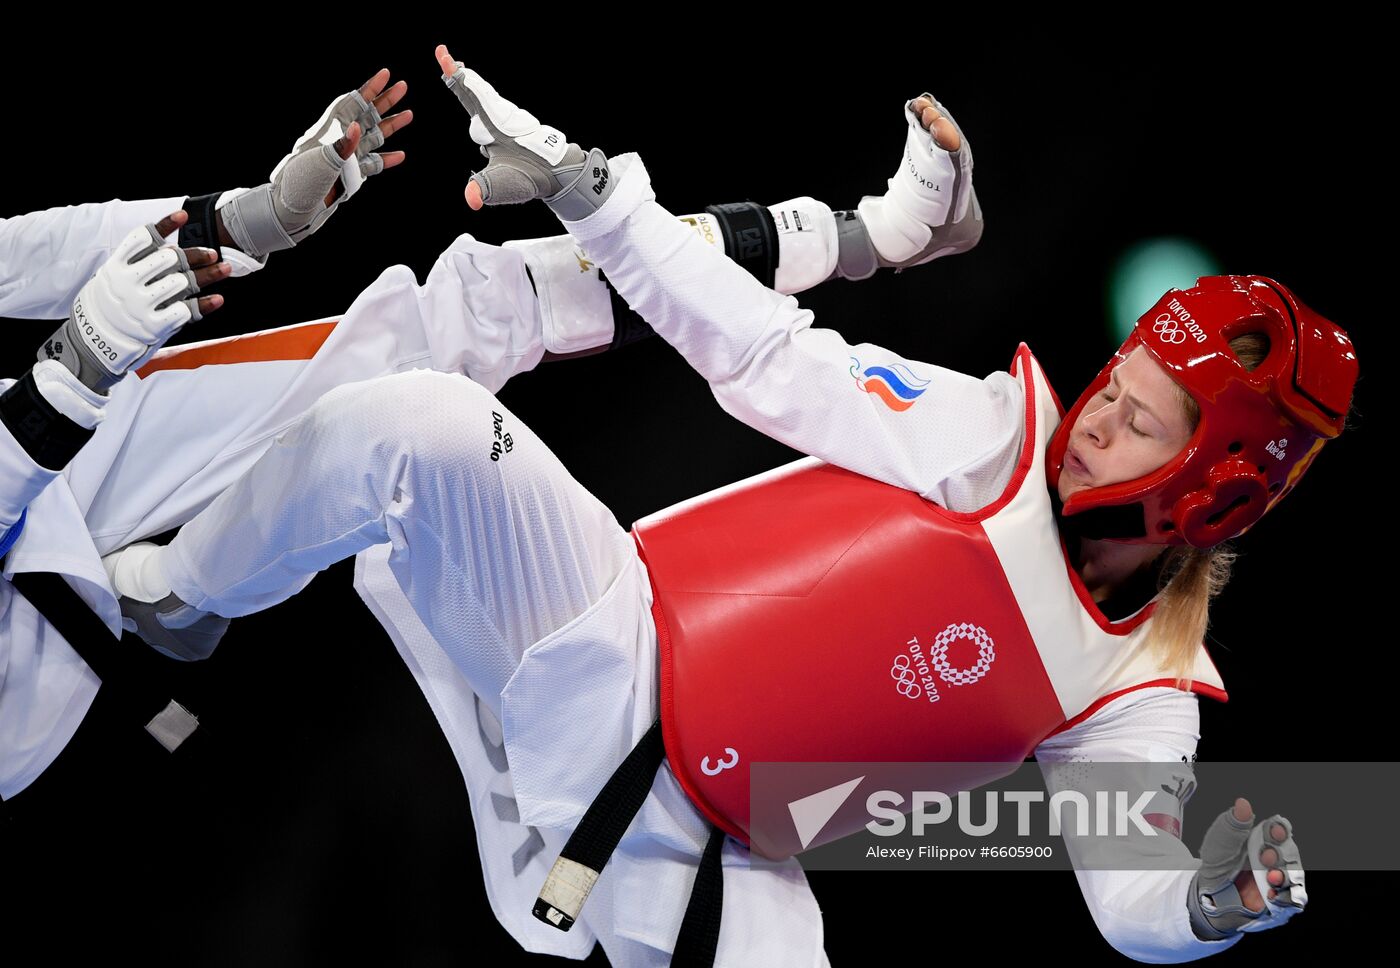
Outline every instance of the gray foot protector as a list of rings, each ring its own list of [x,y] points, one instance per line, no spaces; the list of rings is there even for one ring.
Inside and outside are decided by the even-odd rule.
[[[1289,820],[1277,814],[1256,825],[1253,820],[1237,821],[1231,807],[1218,816],[1206,833],[1200,852],[1202,865],[1193,878],[1188,895],[1188,906],[1194,932],[1203,940],[1218,940],[1239,932],[1254,932],[1275,927],[1302,910],[1307,902],[1303,869]],[[1266,907],[1256,913],[1245,906],[1234,880],[1241,870],[1250,870]],[[1285,878],[1281,887],[1275,888],[1266,880],[1269,870],[1281,870]],[[1285,838],[1275,842],[1268,832],[1276,822],[1285,828]],[[1261,856],[1265,848],[1271,848],[1278,854],[1272,866],[1265,864]],[[1273,898],[1268,897],[1271,889],[1277,892]]]
[[[220,209],[226,227],[241,251],[260,259],[272,252],[289,248],[315,232],[341,204],[355,194],[365,178],[383,171],[382,157],[374,151],[384,143],[379,112],[355,90],[336,99],[272,171],[269,182],[231,200]],[[333,146],[357,120],[363,133],[353,157],[342,160]],[[323,201],[339,178],[344,189],[328,207]]]
[[[457,71],[443,79],[471,116],[470,134],[490,163],[484,170],[473,174],[486,204],[514,204],[542,198],[561,220],[577,221],[597,210],[610,194],[613,182],[605,155],[597,148],[586,153],[557,129],[540,123],[533,115],[504,98],[476,72],[457,62]]]
[[[173,593],[157,603],[148,603],[124,596],[118,599],[124,628],[133,632],[157,651],[171,658],[184,661],[202,660],[209,657],[229,627],[230,619],[211,613],[204,612],[187,605]]]

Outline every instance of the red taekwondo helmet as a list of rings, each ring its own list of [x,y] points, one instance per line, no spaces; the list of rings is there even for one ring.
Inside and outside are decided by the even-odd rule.
[[[1053,493],[1062,470],[1070,431],[1087,403],[1108,384],[1111,370],[1141,345],[1192,397],[1201,411],[1198,425],[1183,451],[1157,471],[1135,480],[1081,490],[1070,495],[1062,510],[1066,524],[1085,537],[1209,548],[1245,532],[1294,487],[1325,442],[1341,433],[1358,373],[1358,361],[1348,335],[1336,325],[1305,306],[1284,286],[1264,276],[1202,276],[1190,290],[1170,290],[1137,322],[1132,333],[1060,423],[1048,446],[1047,473]],[[1230,339],[1254,331],[1267,335],[1271,347],[1261,365],[1249,372],[1228,346]]]

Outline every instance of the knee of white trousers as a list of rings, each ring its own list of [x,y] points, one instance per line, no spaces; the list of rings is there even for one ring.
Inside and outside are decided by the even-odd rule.
[[[313,437],[318,450],[348,473],[397,483],[406,476],[419,484],[433,478],[460,478],[477,466],[494,464],[491,447],[504,420],[501,406],[491,393],[463,375],[424,370],[414,370],[335,388],[320,398],[307,414],[305,432]]]

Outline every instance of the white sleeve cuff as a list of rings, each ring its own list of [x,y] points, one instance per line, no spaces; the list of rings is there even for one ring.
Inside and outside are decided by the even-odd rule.
[[[626,152],[609,159],[609,166],[615,181],[612,193],[600,208],[591,215],[576,221],[560,220],[563,226],[578,242],[585,243],[612,231],[645,202],[655,199],[648,172],[636,152]]]

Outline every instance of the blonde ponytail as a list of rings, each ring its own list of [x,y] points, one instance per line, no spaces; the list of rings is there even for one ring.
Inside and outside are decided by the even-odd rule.
[[[1228,583],[1237,552],[1226,543],[1207,550],[1185,547],[1172,548],[1167,553],[1162,575],[1165,585],[1158,598],[1152,618],[1148,642],[1164,668],[1174,677],[1178,688],[1189,689],[1192,682],[1190,674],[1195,666],[1197,655],[1209,627],[1209,605]]]

